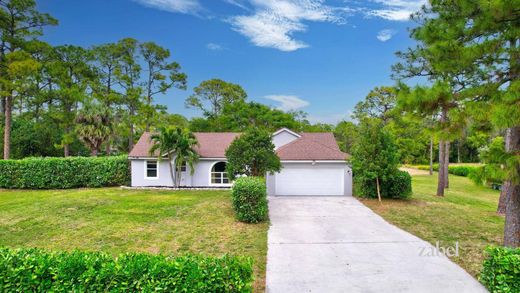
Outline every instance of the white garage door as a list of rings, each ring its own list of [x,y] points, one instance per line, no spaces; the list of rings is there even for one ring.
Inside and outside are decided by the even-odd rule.
[[[297,164],[293,165],[284,165],[281,172],[275,175],[275,189],[276,195],[344,195],[345,167],[340,165],[338,166],[331,166],[304,164]]]

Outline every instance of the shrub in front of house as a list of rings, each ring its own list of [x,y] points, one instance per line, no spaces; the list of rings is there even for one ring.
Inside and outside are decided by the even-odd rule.
[[[258,223],[267,220],[268,216],[268,206],[266,185],[264,179],[256,177],[240,177],[234,183],[232,189],[232,196],[233,206],[237,219],[243,222],[250,223]]]
[[[166,292],[252,292],[253,273],[252,260],[249,258],[225,256],[219,258],[187,255],[175,257],[137,253],[122,254],[115,258],[108,254],[100,252],[50,252],[38,249],[15,249],[2,248],[0,252],[0,292],[153,292],[157,291]]]
[[[380,180],[380,188],[381,198],[407,199],[412,193],[412,189],[411,176],[406,172],[397,170],[392,173],[387,175]],[[355,177],[355,193],[359,196],[369,198],[377,198],[377,188],[375,179],[364,177]]]
[[[82,157],[54,158],[30,158],[19,160],[0,160],[0,188],[13,189],[60,189],[86,187],[98,187],[128,185],[130,181],[130,176],[129,163],[126,156],[114,156],[110,157]]]
[[[485,285],[490,292],[520,292],[520,248],[512,249],[514,248],[498,247],[489,247],[486,251],[487,257],[484,261],[483,268],[479,277],[480,282]]]

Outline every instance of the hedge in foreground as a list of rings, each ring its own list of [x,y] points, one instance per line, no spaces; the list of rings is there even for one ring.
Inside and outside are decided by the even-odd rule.
[[[0,292],[150,292],[154,291],[165,292],[252,292],[253,271],[251,259],[227,256],[220,258],[196,256],[186,256],[172,257],[134,253],[121,255],[116,258],[102,252],[49,252],[38,249],[12,249],[2,248],[0,252]]]
[[[268,209],[266,185],[263,179],[255,177],[242,177],[235,180],[232,190],[232,198],[234,210],[239,221],[250,223],[258,223],[267,220],[268,216]]]
[[[126,156],[114,156],[112,157],[80,157],[58,158],[29,158],[21,160],[0,160],[0,188],[15,189],[60,189],[86,187],[118,186],[129,184],[130,178],[129,163]]]
[[[502,247],[491,247],[486,250],[487,256],[483,264],[483,268],[481,273],[479,279],[487,288],[491,292],[520,292],[520,248],[515,249]]]
[[[382,198],[405,199],[409,197],[412,193],[412,189],[411,176],[407,172],[398,170],[394,173],[386,176],[380,179],[380,192]],[[361,178],[357,178],[354,176],[356,183],[356,194],[362,197],[371,198],[377,198],[377,187],[375,179]]]

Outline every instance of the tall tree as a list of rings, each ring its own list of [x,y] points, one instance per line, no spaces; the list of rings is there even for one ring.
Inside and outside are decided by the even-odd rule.
[[[26,59],[31,59],[23,52],[28,42],[43,34],[42,33],[43,27],[49,25],[56,25],[57,21],[48,14],[42,13],[36,10],[36,2],[33,0],[0,0],[0,78],[2,79],[0,83],[0,97],[5,120],[4,127],[4,148],[3,155],[4,159],[9,159],[10,155],[12,113],[12,109],[14,96],[17,91],[16,82],[12,79],[13,75],[7,73],[14,69],[15,65],[13,62],[19,62],[22,56]]]
[[[154,113],[153,98],[158,94],[166,94],[172,87],[184,90],[186,89],[187,76],[179,70],[181,70],[180,65],[176,62],[169,62],[170,55],[170,51],[152,42],[140,43],[140,52],[145,65],[144,69],[147,75],[144,82],[145,96],[145,101],[143,110],[145,118],[145,131],[149,131],[152,117]]]
[[[115,69],[115,74],[117,78],[118,84],[123,90],[121,102],[125,107],[127,111],[126,120],[129,129],[128,142],[128,151],[133,148],[135,136],[135,121],[137,113],[142,104],[141,97],[144,91],[139,82],[142,71],[142,68],[139,63],[139,45],[137,40],[130,38],[121,39],[117,44],[118,48],[121,54],[119,61]]]
[[[87,91],[93,79],[94,73],[89,63],[90,57],[89,52],[81,47],[69,45],[55,47],[55,61],[51,68],[52,73],[55,77],[57,88],[54,92],[58,101],[59,109],[55,117],[59,122],[64,131],[64,134],[60,145],[63,147],[65,157],[70,156],[70,144],[76,135],[73,131],[76,113],[79,108],[80,104],[86,100],[88,96]]]
[[[520,12],[517,1],[474,1],[470,0],[450,1],[434,0],[428,7],[424,7],[419,14],[421,22],[416,32],[428,47],[432,56],[437,56],[444,62],[435,62],[437,70],[445,72],[457,67],[461,68],[458,78],[472,81],[460,92],[460,96],[469,99],[471,103],[476,103],[492,112],[492,121],[497,128],[506,129],[505,144],[506,153],[511,156],[508,175],[503,186],[508,189],[506,203],[506,216],[504,232],[504,245],[514,247],[520,246],[520,94],[520,32],[519,28]]]
[[[204,116],[214,118],[221,114],[224,107],[227,104],[244,101],[247,97],[246,93],[240,85],[227,82],[220,79],[212,79],[201,82],[198,86],[194,88],[194,94],[187,98],[186,102],[186,106],[202,110]]]
[[[92,49],[92,54],[94,58],[97,77],[94,84],[94,92],[95,96],[106,108],[111,109],[116,105],[121,104],[121,94],[114,88],[118,84],[116,71],[122,55],[122,51],[117,44],[110,43],[96,46]],[[105,153],[110,156],[112,135],[110,134],[105,146]],[[115,120],[110,122],[114,124]],[[112,118],[116,118],[114,115]]]
[[[377,87],[369,92],[367,96],[364,101],[361,101],[356,104],[354,112],[352,116],[360,121],[366,117],[374,118],[378,118],[383,121],[384,125],[388,124],[394,115],[391,114],[395,112],[395,108],[397,104],[397,93],[395,87],[383,86],[381,87]]]

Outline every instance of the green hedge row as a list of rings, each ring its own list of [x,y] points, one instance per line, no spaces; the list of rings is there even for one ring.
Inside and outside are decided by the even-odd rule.
[[[253,279],[252,259],[246,258],[226,256],[220,258],[196,256],[185,256],[173,257],[133,253],[120,255],[116,259],[106,253],[96,252],[49,252],[38,249],[12,249],[2,248],[0,252],[0,292],[179,292],[251,292]]]
[[[475,170],[480,167],[474,166],[464,166],[458,165],[454,166],[449,166],[447,171],[451,174],[459,176],[468,177],[470,173],[475,171]],[[413,166],[421,170],[428,170],[431,168],[427,165],[420,165],[416,166]],[[434,163],[433,168],[434,171],[438,171],[439,166],[437,165],[439,164],[435,164]]]
[[[267,193],[265,181],[261,178],[253,177],[241,177],[234,182],[232,190],[232,200],[234,209],[238,220],[247,223],[258,223],[267,220],[268,216],[268,210]]]
[[[520,248],[515,249],[502,247],[491,247],[486,250],[487,257],[484,262],[482,271],[480,275],[479,279],[487,288],[491,292],[520,292]]]
[[[408,172],[398,170],[394,174],[388,175],[380,179],[380,188],[381,198],[407,199],[412,193],[412,188],[411,177]],[[363,178],[357,178],[354,175],[355,185],[355,193],[359,196],[369,198],[377,198],[377,185],[375,179]]]
[[[58,158],[29,158],[21,160],[0,160],[0,188],[13,189],[62,189],[69,188],[113,186],[128,185],[130,181],[130,177],[129,162],[126,156],[115,156],[111,157],[80,157]]]

